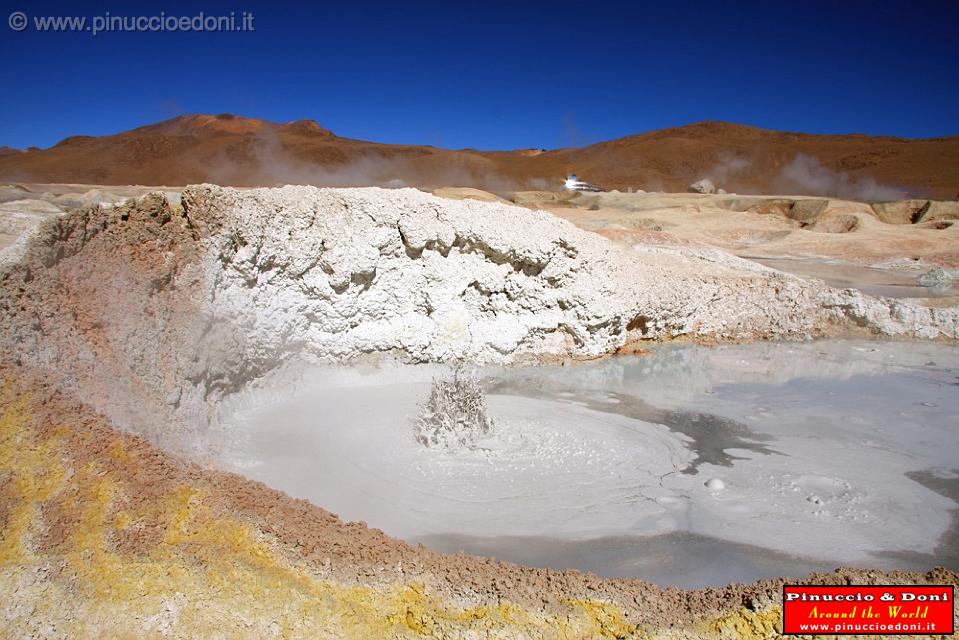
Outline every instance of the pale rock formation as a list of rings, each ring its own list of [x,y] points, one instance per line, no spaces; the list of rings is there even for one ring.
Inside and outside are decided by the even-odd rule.
[[[876,202],[871,205],[877,217],[882,221],[889,224],[911,224],[916,222],[925,214],[929,207],[930,203],[928,200],[914,200],[905,200],[885,202]]]
[[[689,192],[705,194],[712,194],[716,193],[716,188],[713,182],[709,179],[701,179],[688,186]]]
[[[917,280],[920,285],[933,288],[948,288],[954,282],[954,278],[945,270],[941,267],[937,266],[922,275],[918,276]]]
[[[712,248],[645,246],[625,248],[546,213],[498,203],[446,200],[412,189],[320,189],[309,187],[240,190],[203,185],[186,188],[181,203],[160,192],[113,207],[96,206],[59,215],[41,224],[18,259],[0,267],[0,348],[9,358],[48,370],[51,381],[71,386],[99,410],[142,433],[159,424],[205,424],[215,418],[215,403],[293,358],[340,363],[375,354],[389,354],[411,362],[511,363],[602,356],[639,341],[688,338],[714,341],[773,338],[798,339],[854,331],[918,338],[957,338],[959,311],[876,298],[783,274]]]

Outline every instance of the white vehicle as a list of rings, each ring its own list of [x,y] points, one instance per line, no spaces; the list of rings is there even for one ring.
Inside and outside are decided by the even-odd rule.
[[[580,181],[574,173],[566,177],[564,186],[566,190],[571,191],[594,192],[599,192],[603,190],[584,181]]]

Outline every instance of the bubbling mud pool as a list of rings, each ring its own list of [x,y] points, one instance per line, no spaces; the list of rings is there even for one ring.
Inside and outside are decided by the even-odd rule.
[[[215,463],[389,533],[443,551],[464,551],[537,566],[580,569],[608,576],[633,576],[665,585],[695,587],[849,566],[926,570],[934,566],[959,567],[959,542],[955,539],[959,467],[959,347],[884,341],[828,341],[798,344],[761,344],[707,348],[696,346],[666,347],[649,357],[618,357],[584,365],[479,369],[495,430],[471,449],[427,449],[414,440],[412,423],[434,377],[445,376],[448,368],[384,363],[366,367],[320,367],[295,364],[223,402],[213,446]]]

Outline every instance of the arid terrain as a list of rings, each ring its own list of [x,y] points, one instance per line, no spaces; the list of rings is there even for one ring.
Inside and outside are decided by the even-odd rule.
[[[918,286],[917,278],[940,266],[953,274],[959,265],[959,202],[920,199],[888,202],[869,202],[793,195],[767,197],[707,194],[634,193],[560,194],[553,192],[520,192],[510,195],[516,202],[552,213],[625,246],[645,244],[717,247],[729,253],[804,277],[823,279],[835,288],[848,286],[885,296],[927,298],[927,304],[954,305],[959,294],[947,281],[935,290]],[[484,197],[468,190],[442,189],[435,193],[451,198]]]
[[[694,181],[707,177],[727,191],[748,194],[805,194],[863,200],[895,200],[909,197],[955,199],[959,193],[959,137],[914,140],[856,135],[814,135],[773,131],[722,122],[707,122],[645,133],[578,148],[500,151],[452,150],[416,145],[393,145],[343,138],[308,119],[282,124],[227,114],[183,116],[109,136],[70,136],[49,149],[5,150],[0,156],[0,180],[11,182],[52,182],[102,184],[184,185],[205,182],[236,186],[271,186],[289,183],[328,186],[462,186],[498,191],[558,188],[566,174],[576,173],[607,189],[682,192]]]
[[[690,125],[576,149],[487,152],[386,145],[339,138],[309,120],[280,125],[234,116],[186,116],[112,136],[70,138],[49,149],[0,153],[0,573],[0,634],[5,637],[588,638],[780,638],[783,584],[957,584],[955,433],[949,426],[957,374],[959,234],[959,138],[916,140],[780,133],[720,123]],[[458,362],[480,369],[497,433],[461,450],[423,450],[407,432],[416,394]],[[646,582],[620,563],[591,561],[593,540],[633,553],[663,577],[689,548],[729,558],[693,576],[705,588],[685,589]],[[604,576],[556,568],[549,544],[591,567],[616,566]],[[511,543],[540,567],[435,549],[508,552]],[[596,194],[560,191],[561,178],[572,171],[607,189]],[[819,439],[831,437],[847,458],[813,462]],[[727,193],[688,193],[687,185],[704,177]],[[856,568],[837,568],[824,546],[840,547]],[[644,555],[645,545],[664,540],[677,550]]]

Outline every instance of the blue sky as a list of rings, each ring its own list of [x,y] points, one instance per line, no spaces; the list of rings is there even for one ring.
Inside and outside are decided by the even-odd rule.
[[[659,128],[710,119],[812,133],[859,133],[922,137],[959,134],[959,1],[865,2],[859,0],[734,2],[438,2],[194,3],[49,3],[4,0],[2,18],[20,9],[32,20],[35,16],[185,15],[253,12],[254,33],[37,33],[32,24],[19,33],[0,23],[0,72],[6,94],[0,105],[0,145],[45,147],[73,134],[105,135],[185,113],[233,113],[279,121],[310,117],[339,135],[385,142],[488,149],[582,145]]]

